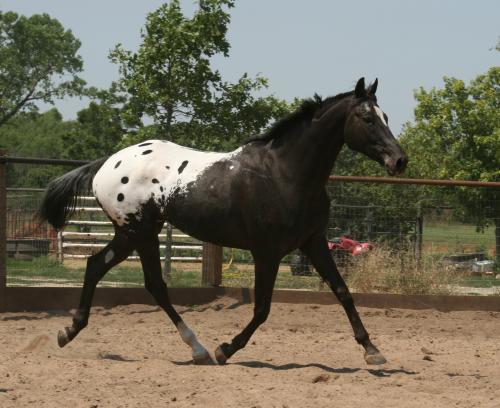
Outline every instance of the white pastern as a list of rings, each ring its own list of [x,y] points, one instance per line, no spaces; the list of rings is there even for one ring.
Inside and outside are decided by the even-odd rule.
[[[375,111],[377,115],[381,120],[384,125],[387,126],[389,126],[388,125],[384,117],[384,115],[382,111],[378,106],[374,106]]]
[[[209,355],[208,351],[200,344],[195,335],[187,325],[182,321],[177,325],[177,328],[183,341],[191,347],[192,351],[193,359],[195,360],[199,358],[205,357]]]
[[[114,257],[114,253],[112,249],[109,249],[106,254],[105,257],[105,262],[106,264],[110,262],[113,258]]]

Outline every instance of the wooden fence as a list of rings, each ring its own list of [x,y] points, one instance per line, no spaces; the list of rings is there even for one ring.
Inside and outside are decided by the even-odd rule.
[[[65,259],[83,259],[87,258],[101,248],[105,247],[107,243],[114,235],[111,221],[95,220],[72,219],[66,224],[70,227],[76,228],[76,231],[70,228],[58,232],[57,239],[57,257],[60,262],[64,262]],[[160,248],[165,254],[161,257],[164,261],[166,271],[171,271],[171,261],[180,262],[201,262],[202,258],[201,253],[203,249],[203,243],[199,241],[186,243],[178,240],[192,238],[187,235],[180,232],[172,233],[167,233],[170,227],[167,223],[158,236],[161,243]],[[100,216],[103,220],[105,217],[103,210],[99,207],[86,205],[75,208],[75,214],[81,217],[86,214],[90,214]],[[172,256],[172,250],[183,251],[189,250],[190,251],[200,252],[200,256]],[[77,202],[95,204],[95,197],[84,196],[78,198]],[[136,255],[131,255],[126,259],[131,260],[137,260],[140,258]],[[98,231],[91,231],[81,232],[82,230],[94,228],[98,227]],[[74,253],[76,249],[80,253]]]

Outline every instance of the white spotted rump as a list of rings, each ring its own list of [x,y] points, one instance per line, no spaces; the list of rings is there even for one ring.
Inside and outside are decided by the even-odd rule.
[[[167,201],[174,191],[178,193],[185,192],[189,183],[196,182],[197,178],[207,169],[216,162],[229,160],[240,152],[241,148],[228,153],[205,152],[181,146],[171,142],[158,140],[149,140],[133,146],[128,147],[116,153],[109,158],[98,171],[93,180],[93,193],[108,216],[119,225],[127,224],[127,214],[136,214],[146,202],[152,199],[160,206]]]

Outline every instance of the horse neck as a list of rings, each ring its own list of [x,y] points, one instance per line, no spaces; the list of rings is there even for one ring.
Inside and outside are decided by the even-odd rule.
[[[284,143],[280,154],[289,164],[287,169],[294,182],[309,188],[322,187],[327,181],[330,175],[336,159],[344,143],[344,125],[348,109],[348,104],[341,101],[334,107],[330,109],[318,120],[314,120],[307,126],[297,132],[290,143]]]

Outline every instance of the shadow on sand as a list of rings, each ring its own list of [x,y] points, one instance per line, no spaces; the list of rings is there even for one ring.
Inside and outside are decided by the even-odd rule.
[[[265,362],[255,361],[243,361],[245,362],[228,363],[230,364],[239,365],[252,368],[268,368],[279,371],[284,370],[299,369],[311,367],[318,368],[330,373],[343,374],[350,374],[362,371],[365,371],[377,377],[388,377],[394,374],[399,374],[414,375],[418,374],[417,372],[401,369],[380,369],[358,368],[341,367],[337,368],[330,367],[320,363],[299,364],[293,363],[278,365]]]
[[[356,368],[342,367],[336,368],[330,367],[320,363],[299,364],[295,363],[291,363],[279,365],[258,361],[242,361],[244,362],[227,363],[227,365],[237,365],[252,368],[266,368],[278,371],[286,370],[301,369],[311,367],[319,368],[329,373],[344,374],[351,374],[364,371],[376,377],[389,377],[395,374],[415,375],[419,373],[403,369],[386,369]],[[187,361],[172,361],[173,364],[181,366],[194,365],[194,361],[191,360]]]
[[[54,317],[68,317],[73,315],[68,311],[61,311],[56,311],[44,312],[30,312],[26,314],[20,313],[18,312],[11,315],[0,317],[0,321],[20,321],[24,320],[28,321],[43,320]]]

